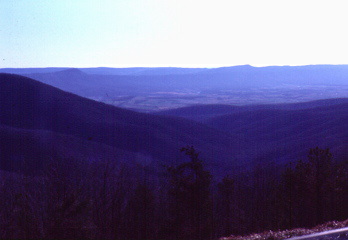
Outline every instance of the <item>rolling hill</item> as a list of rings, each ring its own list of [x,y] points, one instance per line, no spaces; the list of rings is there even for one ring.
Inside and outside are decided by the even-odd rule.
[[[55,162],[59,163],[63,163],[68,166],[74,173],[82,171],[90,164],[97,163],[102,163],[113,162],[118,165],[128,167],[134,167],[137,163],[136,161],[139,157],[134,153],[123,150],[110,146],[104,144],[78,138],[71,135],[61,134],[45,130],[32,130],[15,128],[0,124],[0,169],[4,171],[23,173],[27,175],[39,175],[46,171],[50,164]]]
[[[29,160],[33,158],[26,149],[31,148],[44,151],[41,160],[48,156],[57,157],[71,151],[72,158],[87,159],[91,156],[103,156],[102,152],[109,152],[106,156],[125,152],[138,161],[151,165],[154,169],[164,164],[172,164],[183,159],[178,149],[187,145],[193,145],[200,151],[210,170],[217,175],[248,169],[258,162],[266,164],[283,164],[304,156],[310,147],[331,147],[337,156],[346,154],[348,136],[347,129],[347,99],[333,99],[307,103],[253,106],[196,106],[162,113],[169,116],[160,116],[160,112],[156,114],[139,113],[83,98],[23,76],[7,74],[0,74],[0,124],[7,139],[15,139],[15,143],[8,148],[6,144],[2,144],[2,149],[12,149],[6,153],[6,160],[15,150],[15,146],[19,140],[22,134],[32,136],[39,145],[35,144],[31,147],[24,147],[22,158]],[[80,76],[88,75],[75,68],[54,73],[70,76],[71,84],[78,86],[81,80]],[[47,137],[42,136],[66,136],[60,138],[69,139],[63,149],[61,144],[51,139],[48,145],[40,145]],[[85,148],[74,146],[74,142],[89,149],[93,149],[94,153],[86,154]],[[53,151],[45,152],[50,145]],[[66,77],[60,80],[70,81]],[[197,118],[201,123],[196,122]]]
[[[169,164],[180,160],[181,155],[178,150],[181,146],[193,145],[202,153],[211,169],[216,170],[223,166],[229,166],[240,165],[240,162],[235,162],[232,152],[238,149],[241,142],[230,136],[212,128],[192,121],[135,112],[115,107],[77,96],[22,76],[7,74],[0,74],[0,124],[4,126],[22,130],[41,131],[48,131],[58,134],[69,135],[84,141],[89,141],[117,148],[126,151],[140,154],[148,159],[152,159],[153,164]]]
[[[248,105],[239,106],[233,105],[214,104],[196,105],[178,108],[166,110],[158,111],[153,111],[153,114],[159,115],[179,117],[193,120],[204,123],[208,121],[212,118],[225,115],[232,114],[240,113],[249,111],[268,110],[276,109],[281,110],[302,110],[309,109],[317,107],[327,107],[334,106],[339,104],[348,103],[348,98],[335,98],[333,99],[327,99],[296,103],[270,104]]]
[[[287,162],[291,159],[295,160],[306,155],[306,151],[310,148],[316,146],[324,148],[331,148],[339,158],[347,158],[348,150],[348,99],[344,98],[340,99],[331,99],[292,104],[257,105],[243,106],[215,105],[206,105],[194,106],[158,112],[155,114],[174,116],[194,120],[230,134],[246,141],[244,148],[247,155],[255,155],[254,160]]]

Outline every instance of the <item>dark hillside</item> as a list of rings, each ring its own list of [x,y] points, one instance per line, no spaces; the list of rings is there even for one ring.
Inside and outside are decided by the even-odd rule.
[[[236,112],[242,111],[247,107],[241,107],[237,106],[227,105],[209,104],[211,105],[198,105],[179,108],[152,112],[157,115],[169,116],[173,116],[178,117],[189,119],[200,122],[205,122],[211,118],[219,116]]]
[[[179,155],[177,150],[181,147],[187,145],[194,145],[208,161],[209,167],[223,171],[230,171],[236,166],[250,165],[253,160],[265,158],[269,161],[286,162],[302,156],[307,149],[314,146],[331,147],[335,154],[339,154],[346,148],[347,136],[347,110],[344,103],[346,99],[329,100],[299,104],[238,107],[231,106],[192,107],[198,111],[193,111],[189,108],[183,112],[192,116],[198,113],[198,117],[202,116],[207,120],[216,115],[220,116],[209,121],[208,126],[191,121],[170,116],[157,116],[149,114],[138,113],[82,98],[27,78],[15,75],[1,74],[0,117],[1,124],[16,128],[36,130],[47,130],[52,132],[70,135],[85,140],[97,142],[128,151],[140,153],[162,163],[176,161]],[[57,74],[75,76],[88,75],[76,69],[70,69]],[[231,112],[230,115],[222,116],[224,112]],[[316,106],[324,106],[321,108],[313,108]]]
[[[306,150],[314,146],[330,147],[334,152],[336,156],[343,156],[347,154],[348,130],[348,98],[342,98],[340,99],[331,99],[314,101],[301,103],[283,104],[261,105],[234,106],[228,105],[200,105],[157,112],[155,114],[179,117],[194,120],[208,125],[217,129],[233,135],[240,139],[245,139],[243,146],[244,154],[258,161],[268,161],[287,162],[291,159],[296,159],[306,154]]]
[[[197,105],[179,108],[160,111],[152,112],[157,115],[172,116],[180,117],[197,121],[201,122],[205,122],[209,121],[209,119],[220,116],[245,112],[250,111],[277,109],[280,110],[294,110],[309,109],[318,107],[333,106],[344,103],[348,103],[348,98],[336,98],[332,99],[328,99],[297,103],[277,104],[251,105],[238,106],[230,105],[209,104],[207,105]]]
[[[268,151],[274,156],[278,155],[279,159],[295,158],[301,155],[301,151],[308,149],[312,146],[318,146],[329,147],[337,154],[342,154],[342,150],[348,148],[348,103],[337,104],[337,105],[300,110],[289,110],[269,109],[248,111],[221,116],[213,118],[208,121],[208,125],[248,140],[253,146],[253,148]]]
[[[232,166],[239,163],[233,162],[232,151],[239,148],[240,141],[212,128],[183,119],[177,119],[133,112],[83,98],[70,94],[28,78],[16,75],[0,74],[0,123],[15,128],[38,130],[46,130],[58,133],[72,135],[80,139],[101,143],[128,151],[141,153],[163,162],[175,161],[179,147],[187,145],[194,145],[208,157],[210,166],[227,165]]]
[[[277,139],[272,133],[278,132],[279,137],[288,137],[295,134],[304,134],[302,135],[315,134],[333,136],[332,134],[336,134],[348,137],[348,130],[347,126],[348,122],[348,104],[340,104],[328,107],[324,107],[302,110],[284,110],[272,109],[249,111],[216,117],[209,120],[209,124],[213,127],[238,134],[249,134],[248,137],[255,141]]]
[[[69,135],[60,134],[44,130],[33,130],[21,129],[0,125],[0,169],[11,172],[18,172],[33,175],[40,175],[43,171],[47,170],[48,165],[57,162],[64,163],[71,167],[75,166],[73,173],[75,174],[77,169],[84,169],[84,165],[95,162],[114,162],[119,165],[132,166],[136,164],[136,154],[115,148],[101,143],[85,140]]]
[[[249,108],[228,106],[196,107],[200,116],[206,116],[205,124],[174,116],[163,116],[134,112],[80,97],[26,77],[9,74],[0,74],[0,239],[211,239],[217,239],[222,236],[241,235],[272,230],[314,226],[327,221],[347,219],[348,213],[348,168],[347,164],[348,134],[348,103],[343,99],[264,108],[254,105]],[[69,69],[54,74],[58,83],[69,83],[75,87],[89,79],[88,75],[77,69]],[[191,111],[186,109],[184,113],[190,117]]]

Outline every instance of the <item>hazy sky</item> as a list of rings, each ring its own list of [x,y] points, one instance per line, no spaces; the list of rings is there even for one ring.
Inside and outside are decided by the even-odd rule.
[[[325,1],[315,0],[212,0],[208,1],[202,0],[0,0],[0,67],[91,67],[106,66],[110,67],[153,66],[211,67],[250,64],[255,66],[272,65],[339,64],[348,64],[347,1],[329,0]]]

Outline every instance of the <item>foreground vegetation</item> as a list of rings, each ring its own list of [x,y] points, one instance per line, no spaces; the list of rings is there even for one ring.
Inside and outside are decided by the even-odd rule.
[[[132,169],[109,162],[93,162],[77,165],[72,161],[56,162],[52,160],[38,177],[26,174],[2,172],[0,190],[0,239],[216,239],[222,236],[243,235],[267,230],[264,236],[287,236],[294,233],[288,231],[272,233],[268,230],[290,229],[302,227],[312,227],[329,221],[348,219],[348,171],[347,162],[335,160],[329,150],[317,148],[310,149],[307,159],[289,164],[280,174],[275,174],[269,166],[255,164],[254,170],[242,176],[226,176],[220,181],[214,180],[212,175],[204,167],[199,155],[192,146],[181,148],[184,158],[189,160],[175,166],[163,167],[162,176],[158,176],[143,167]],[[247,239],[235,237],[230,239]]]

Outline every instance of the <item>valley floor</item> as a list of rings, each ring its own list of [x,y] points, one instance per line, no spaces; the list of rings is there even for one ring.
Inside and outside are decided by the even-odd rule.
[[[91,97],[92,99],[96,100],[119,107],[131,109],[135,109],[139,111],[153,111],[164,110],[183,107],[192,105],[209,104],[245,105],[258,104],[294,103],[325,99],[346,97],[348,93],[348,86],[318,86],[284,86],[275,88],[260,88],[240,90],[215,90],[205,91],[191,90],[183,91],[161,92],[146,93],[134,96],[130,95]]]

